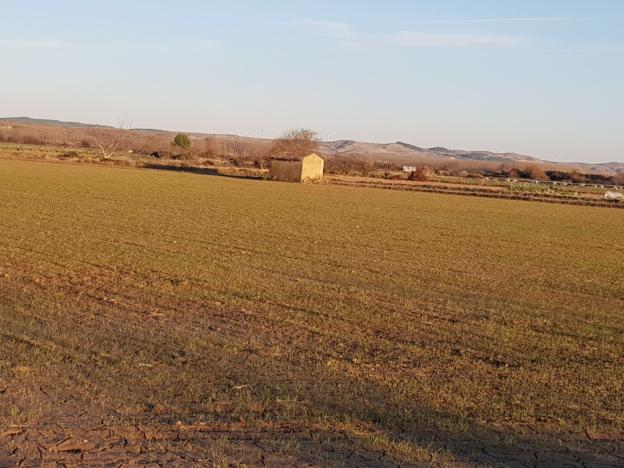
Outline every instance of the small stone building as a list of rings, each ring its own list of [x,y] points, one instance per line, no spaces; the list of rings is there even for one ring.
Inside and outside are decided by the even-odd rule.
[[[304,157],[271,157],[270,177],[274,180],[293,182],[305,182],[318,181],[322,180],[324,172],[324,160],[316,154],[311,154]]]

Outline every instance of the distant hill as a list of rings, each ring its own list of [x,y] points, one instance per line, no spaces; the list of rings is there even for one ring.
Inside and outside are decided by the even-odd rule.
[[[386,144],[357,142],[349,140],[330,142],[321,142],[321,149],[324,153],[344,156],[355,155],[366,158],[370,157],[377,159],[385,157],[389,159],[411,161],[415,159],[430,158],[438,160],[465,160],[506,162],[511,161],[538,163],[542,161],[534,157],[512,153],[496,153],[485,151],[476,151],[454,150],[439,147],[433,148],[422,148],[408,143],[400,142]]]
[[[576,170],[580,172],[612,175],[624,173],[624,163],[613,162],[600,164],[556,162],[547,161],[531,156],[514,153],[498,153],[486,151],[453,150],[441,147],[423,148],[402,142],[386,144],[360,142],[349,140],[340,140],[342,141],[323,142],[319,145],[321,152],[329,155],[358,157],[376,161],[383,160],[394,161],[409,164],[413,164],[444,161],[475,161],[507,163],[512,162],[527,164],[546,165],[553,169]]]
[[[356,157],[376,161],[389,161],[407,164],[421,164],[451,161],[475,161],[507,163],[512,162],[527,164],[546,165],[552,168],[561,167],[562,170],[577,170],[581,172],[611,175],[624,173],[624,163],[615,162],[599,164],[581,163],[566,163],[545,161],[532,156],[513,153],[498,153],[487,151],[475,151],[455,149],[450,149],[442,147],[424,148],[404,142],[386,143],[372,143],[349,140],[340,140],[320,143],[319,153],[330,156]],[[110,126],[25,117],[0,118],[0,123],[10,123],[27,125],[52,126],[71,128],[114,128]],[[192,139],[199,139],[209,137],[216,137],[230,141],[268,141],[264,139],[226,134],[218,134],[196,133],[188,132]],[[177,132],[154,129],[132,129],[136,132],[169,134]]]
[[[50,119],[39,119],[27,117],[9,117],[7,118],[0,118],[0,122],[9,123],[23,124],[34,125],[41,125],[56,126],[70,128],[114,128],[110,126],[92,124],[88,124],[77,122],[69,122]]]

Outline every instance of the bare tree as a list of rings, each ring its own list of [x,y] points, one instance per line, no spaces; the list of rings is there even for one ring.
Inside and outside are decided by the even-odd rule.
[[[294,156],[299,157],[306,156],[318,150],[319,143],[318,134],[312,130],[300,128],[288,131],[276,140],[270,152],[271,156]]]
[[[408,175],[408,180],[413,181],[427,181],[433,174],[432,169],[427,166],[422,166],[417,168]]]
[[[531,179],[536,180],[548,180],[548,177],[545,172],[542,168],[534,165],[527,167],[525,170],[526,175]]]
[[[96,132],[91,135],[97,147],[100,151],[104,159],[109,159],[120,147],[127,138],[128,136],[128,130],[132,128],[132,121],[121,120],[119,126],[116,130],[107,129],[103,132]]]

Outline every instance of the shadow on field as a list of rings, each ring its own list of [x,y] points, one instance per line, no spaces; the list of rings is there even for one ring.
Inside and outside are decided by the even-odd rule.
[[[333,405],[319,408],[321,412],[326,412],[336,419],[350,421],[354,429],[350,434],[344,434],[350,441],[351,450],[356,450],[372,440],[377,440],[376,449],[382,453],[378,458],[371,458],[371,453],[354,454],[353,464],[360,466],[362,462],[376,466],[383,466],[403,460],[388,456],[393,453],[406,454],[408,460],[415,456],[425,463],[442,464],[450,457],[454,462],[491,466],[577,466],[581,467],[608,466],[624,466],[624,451],[620,441],[613,439],[592,440],[579,434],[557,434],[538,432],[527,426],[522,436],[503,427],[496,428],[448,413],[438,411],[412,403],[411,407],[388,406],[388,402],[396,399],[396,395],[390,390],[375,388],[371,385],[369,393],[356,397],[352,405]],[[376,407],[363,410],[356,405],[365,399],[377,401]],[[325,457],[331,459],[333,450],[328,450]],[[303,453],[300,461],[308,461]],[[388,450],[383,447],[387,442]],[[345,392],[351,391],[343,387]]]
[[[261,180],[261,177],[244,174],[239,175],[231,174],[225,174],[220,172],[214,168],[192,167],[184,167],[168,164],[169,165],[152,163],[145,163],[142,168],[155,170],[168,171],[190,173],[201,175],[214,176],[238,179],[250,179]]]
[[[624,461],[621,442],[614,440],[591,441],[578,435],[561,435],[479,423],[449,412],[435,410],[409,397],[387,384],[318,366],[318,350],[328,351],[328,343],[317,335],[293,335],[293,330],[266,319],[263,314],[247,315],[246,311],[208,309],[174,298],[168,305],[185,314],[150,320],[139,303],[127,309],[95,299],[74,304],[65,291],[59,296],[36,295],[33,303],[25,300],[23,290],[0,286],[0,364],[0,383],[7,389],[23,385],[10,377],[12,368],[26,369],[36,387],[56,387],[64,399],[77,386],[102,397],[108,404],[171,408],[173,403],[181,412],[145,412],[145,421],[166,427],[188,418],[188,424],[204,420],[225,424],[235,421],[249,421],[249,428],[225,434],[233,445],[262,437],[263,450],[274,455],[283,451],[302,464],[369,466],[392,466],[418,463],[431,464],[449,462],[495,466],[616,466]],[[285,345],[294,352],[286,360],[265,351],[269,345]],[[177,438],[168,450],[183,458],[190,455]],[[160,298],[145,296],[140,298],[148,310]],[[265,424],[264,436],[253,430],[253,422]],[[266,439],[282,439],[282,446],[268,446]],[[203,407],[206,394],[214,402]],[[205,453],[210,449],[204,444],[197,449]],[[137,422],[121,420],[129,426]],[[228,409],[217,409],[222,402]],[[195,441],[181,440],[191,446]],[[254,347],[260,342],[266,349]]]

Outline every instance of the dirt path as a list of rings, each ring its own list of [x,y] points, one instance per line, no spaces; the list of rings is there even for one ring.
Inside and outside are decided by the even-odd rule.
[[[44,389],[27,391],[9,391],[2,398],[3,408],[19,406],[27,413],[35,406],[39,415],[26,417],[18,423],[6,426],[0,433],[0,466],[190,466],[229,466],[233,464],[257,466],[306,466],[293,457],[269,448],[272,441],[279,437],[287,437],[297,430],[288,426],[259,428],[242,423],[187,423],[177,418],[183,417],[156,407],[148,411],[138,408],[107,409],[95,404],[90,405],[70,397],[62,401],[54,401]]]
[[[232,422],[188,422],[194,418],[157,408],[146,411],[135,408],[104,409],[86,406],[70,399],[58,406],[41,390],[38,395],[31,393],[29,397],[52,403],[55,407],[36,419],[4,427],[0,434],[0,467],[19,466],[111,466],[242,466],[299,467],[322,466],[400,467],[383,453],[375,453],[366,450],[339,430],[335,432],[331,448],[319,442],[314,433],[321,428],[310,425]],[[624,463],[617,440],[609,440],[610,436],[588,433],[587,437],[600,444],[603,454],[599,459],[585,458],[565,449],[543,451],[537,450],[530,444],[504,447],[502,430],[499,447],[492,446],[491,441],[478,443],[478,433],[461,441],[452,441],[453,451],[457,454],[464,452],[466,457],[453,460],[431,458],[429,463],[414,464],[409,466],[443,466],[466,467],[470,466],[531,467],[561,466],[580,467],[618,467]],[[294,456],[293,452],[308,452],[310,457]],[[604,450],[610,444],[612,455],[605,455]],[[432,433],[423,432],[422,438],[435,437]],[[1,402],[7,403],[6,395]]]

